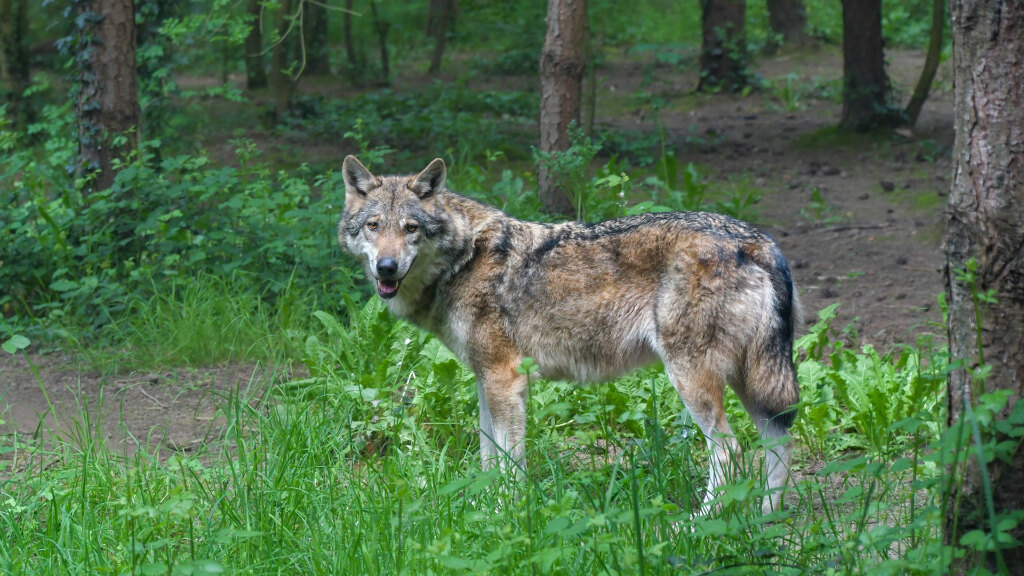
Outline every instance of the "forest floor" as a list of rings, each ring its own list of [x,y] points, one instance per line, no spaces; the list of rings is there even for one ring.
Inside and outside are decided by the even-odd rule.
[[[951,81],[947,66],[942,69],[914,132],[896,136],[841,136],[828,129],[839,122],[840,106],[835,97],[819,97],[823,91],[837,91],[843,63],[837,50],[760,58],[755,71],[773,86],[744,96],[693,94],[697,78],[693,70],[650,68],[626,57],[612,57],[599,74],[597,124],[643,131],[657,131],[659,120],[682,165],[692,161],[707,175],[709,195],[761,193],[751,218],[776,238],[789,260],[806,312],[806,324],[814,323],[817,311],[835,302],[842,303],[836,327],[852,326],[851,343],[873,345],[882,351],[901,343],[914,344],[920,334],[931,333],[939,344],[945,341],[937,297],[943,289],[941,240],[950,179],[953,126]],[[216,416],[230,389],[280,377],[272,366],[234,365],[109,374],[79,370],[77,360],[68,354],[31,355],[32,367],[23,357],[0,354],[0,434],[40,439],[54,433],[80,438],[88,431],[129,455],[136,443],[166,447],[167,453],[193,450],[225,426]],[[923,64],[923,52],[894,50],[887,53],[893,85],[905,101]],[[351,152],[341,140],[318,145],[317,150],[294,149],[296,156],[325,155],[339,160]],[[470,85],[531,87],[535,79],[479,78]],[[664,99],[657,118],[651,118],[650,106],[634,106],[638,92]],[[399,79],[394,82],[396,91],[422,83],[421,77]],[[274,140],[272,133],[254,134],[262,142]],[[93,421],[81,422],[87,404]]]

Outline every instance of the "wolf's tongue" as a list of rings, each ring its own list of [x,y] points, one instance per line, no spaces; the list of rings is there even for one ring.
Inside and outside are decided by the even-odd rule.
[[[387,294],[392,293],[396,291],[398,286],[396,282],[380,281],[379,286],[380,291]]]

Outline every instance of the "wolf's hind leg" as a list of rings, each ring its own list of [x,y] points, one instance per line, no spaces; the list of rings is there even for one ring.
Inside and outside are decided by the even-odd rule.
[[[799,389],[792,364],[787,357],[772,358],[768,355],[755,355],[760,362],[747,368],[747,379],[743,386],[736,387],[737,394],[756,425],[765,448],[764,470],[766,477],[766,495],[762,504],[762,510],[766,514],[781,508],[784,489],[788,481],[793,443],[787,434],[795,415],[793,406],[799,401]]]
[[[702,367],[691,366],[686,362],[665,362],[670,380],[678,391],[687,409],[705,437],[709,453],[710,468],[708,484],[703,500],[702,513],[708,513],[709,501],[713,498],[715,489],[724,483],[728,477],[736,472],[735,468],[739,462],[740,448],[726,419],[723,402],[724,378],[715,371]]]

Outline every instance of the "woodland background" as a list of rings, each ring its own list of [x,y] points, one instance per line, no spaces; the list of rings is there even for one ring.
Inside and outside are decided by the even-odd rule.
[[[123,0],[0,0],[0,409],[0,568],[9,573],[709,573],[1020,573],[1024,467],[1024,249],[1024,60],[1024,5],[1000,1],[666,0],[609,1]],[[694,518],[706,467],[703,441],[658,366],[597,387],[534,382],[530,402],[529,475],[525,482],[478,470],[474,378],[436,339],[390,317],[334,239],[344,191],[337,170],[345,154],[355,154],[374,172],[415,172],[436,156],[446,160],[451,188],[525,218],[599,220],[649,210],[711,210],[751,221],[774,235],[789,259],[809,317],[795,351],[803,397],[793,434],[798,452],[786,510],[761,517],[756,434],[734,395],[728,398],[730,419],[746,450],[746,472],[719,493],[717,514]]]

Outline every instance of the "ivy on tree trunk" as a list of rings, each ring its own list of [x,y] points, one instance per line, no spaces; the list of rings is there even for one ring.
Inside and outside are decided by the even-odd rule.
[[[747,84],[745,24],[746,0],[701,0],[702,12],[702,45],[700,61],[701,74],[698,90],[704,91],[717,89],[736,90],[742,89]]]
[[[132,0],[80,0],[76,2],[78,33],[76,58],[79,68],[79,88],[76,101],[76,112],[78,123],[79,170],[85,174],[96,173],[91,186],[93,190],[106,190],[114,182],[114,160],[124,159],[137,148],[137,130],[140,118],[135,41],[135,18]]]

